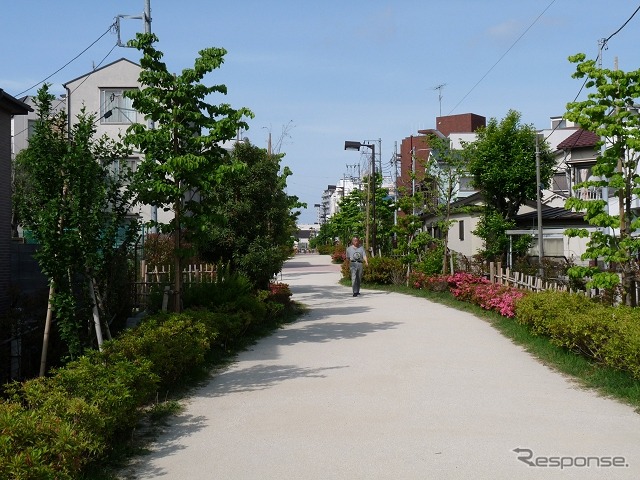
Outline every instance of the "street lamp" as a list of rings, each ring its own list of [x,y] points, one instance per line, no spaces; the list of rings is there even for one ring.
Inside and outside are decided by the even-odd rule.
[[[359,151],[361,147],[366,147],[371,149],[371,174],[369,179],[369,183],[367,195],[366,216],[366,226],[365,247],[368,252],[372,252],[375,256],[376,246],[376,225],[375,202],[375,144],[365,144],[355,141],[345,141],[344,150],[355,150]]]

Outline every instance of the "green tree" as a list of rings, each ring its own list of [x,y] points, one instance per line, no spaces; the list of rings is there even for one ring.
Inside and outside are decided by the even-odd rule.
[[[451,148],[451,142],[449,138],[444,138],[434,135],[429,135],[428,141],[431,151],[426,166],[425,171],[435,191],[435,200],[428,204],[439,219],[437,225],[442,233],[443,245],[443,256],[442,273],[447,273],[449,262],[448,239],[448,233],[454,221],[451,220],[452,208],[451,204],[457,199],[460,181],[467,173],[468,167],[468,161],[462,152],[456,151]]]
[[[640,178],[638,174],[640,155],[640,118],[635,111],[640,93],[640,69],[628,72],[599,68],[594,60],[587,60],[585,54],[576,54],[568,59],[577,66],[573,78],[586,78],[585,88],[593,90],[584,101],[571,102],[567,106],[566,118],[575,122],[585,129],[597,134],[602,139],[597,146],[602,148],[592,171],[596,178],[579,184],[574,188],[594,187],[615,192],[619,203],[613,212],[609,212],[608,197],[587,201],[574,195],[566,201],[566,207],[578,211],[584,211],[586,221],[599,228],[589,235],[586,229],[571,229],[566,232],[571,237],[590,237],[582,259],[602,259],[607,263],[619,265],[622,276],[623,302],[633,305],[637,304],[633,278],[638,271],[638,260],[640,252],[640,238],[631,235],[640,227],[640,221],[633,209],[633,200],[640,195]],[[617,274],[594,269],[574,267],[570,273],[577,276],[591,275],[591,286],[599,288],[611,288],[620,282]]]
[[[474,232],[483,238],[485,246],[485,256],[489,258],[504,257],[507,251],[505,230],[512,227],[514,219],[522,205],[527,201],[534,201],[537,196],[537,189],[548,183],[553,173],[555,161],[547,143],[543,141],[540,147],[540,160],[541,186],[536,183],[536,131],[533,126],[520,124],[521,114],[511,109],[502,121],[498,122],[495,118],[491,118],[487,126],[478,130],[476,141],[464,145],[464,154],[469,160],[468,170],[473,177],[473,184],[482,194],[486,203],[484,218],[484,226]]]
[[[115,164],[127,157],[129,152],[119,143],[105,138],[95,139],[95,117],[82,113],[78,116],[77,123],[68,130],[66,113],[52,113],[53,96],[46,85],[39,90],[36,102],[39,115],[29,146],[17,160],[22,179],[18,186],[14,199],[24,228],[31,231],[39,245],[36,256],[43,273],[48,277],[50,285],[49,312],[46,326],[41,371],[44,375],[51,315],[55,314],[60,335],[73,359],[81,354],[87,343],[83,340],[84,312],[79,310],[81,304],[95,305],[94,295],[98,292],[98,300],[105,299],[98,287],[105,288],[109,281],[106,273],[119,248],[125,249],[137,229],[136,224],[130,224],[129,235],[119,237],[131,204],[131,197]],[[100,323],[95,321],[99,344],[101,332]]]
[[[227,94],[227,88],[223,85],[207,86],[201,83],[205,75],[220,67],[226,51],[220,48],[207,48],[200,51],[193,68],[186,68],[178,75],[171,74],[161,59],[163,54],[153,47],[158,38],[152,34],[139,34],[128,44],[142,51],[140,81],[143,86],[140,90],[128,90],[125,95],[133,99],[133,107],[154,123],[155,129],[136,123],[128,129],[127,140],[145,155],[135,174],[135,187],[141,202],[172,211],[174,216],[169,225],[161,226],[165,233],[172,233],[174,240],[174,310],[181,311],[181,273],[185,252],[180,243],[184,230],[199,231],[199,213],[206,211],[206,195],[226,174],[239,166],[228,161],[228,153],[221,147],[222,142],[233,138],[239,129],[249,128],[243,118],[254,116],[246,107],[235,111],[228,104],[212,105],[206,102],[208,96],[216,93]]]
[[[270,154],[265,150],[244,142],[240,142],[235,145],[232,155],[234,161],[245,166],[229,175],[207,193],[207,204],[211,209],[206,213],[201,213],[207,218],[200,246],[200,253],[204,260],[229,262],[233,271],[239,271],[246,275],[257,288],[266,289],[271,278],[280,271],[284,262],[291,253],[298,214],[296,209],[303,206],[297,197],[286,195],[286,179],[293,172],[287,167],[281,168],[280,163],[284,154]]]

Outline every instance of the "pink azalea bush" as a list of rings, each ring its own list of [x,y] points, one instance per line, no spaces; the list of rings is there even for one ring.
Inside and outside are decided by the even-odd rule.
[[[526,295],[527,291],[504,285],[493,284],[483,277],[463,272],[458,272],[451,275],[422,276],[416,275],[412,276],[410,284],[415,288],[433,291],[444,291],[448,288],[451,293],[458,299],[479,305],[483,309],[495,311],[506,317],[515,317],[516,302]]]

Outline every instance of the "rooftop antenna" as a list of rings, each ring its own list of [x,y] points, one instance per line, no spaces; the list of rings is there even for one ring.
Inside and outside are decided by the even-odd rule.
[[[438,93],[439,105],[439,116],[442,116],[442,108],[441,110],[442,102],[442,89],[448,84],[444,83],[436,86],[431,89],[434,90],[438,90],[439,94]]]

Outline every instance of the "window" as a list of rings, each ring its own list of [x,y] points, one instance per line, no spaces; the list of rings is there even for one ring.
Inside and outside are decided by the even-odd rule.
[[[122,94],[128,89],[101,89],[100,119],[102,124],[128,124],[137,123],[137,113],[133,108],[131,98],[127,98]]]
[[[458,223],[459,227],[459,239],[460,241],[464,241],[464,220],[460,220]]]
[[[27,133],[27,137],[28,139],[32,138],[35,133],[36,122],[38,121],[30,119],[28,120]]]
[[[139,158],[127,158],[125,159],[120,159],[113,162],[108,166],[109,173],[114,179],[119,177],[123,180],[125,185],[129,185],[129,180],[128,176],[134,173],[137,169]]]

